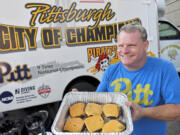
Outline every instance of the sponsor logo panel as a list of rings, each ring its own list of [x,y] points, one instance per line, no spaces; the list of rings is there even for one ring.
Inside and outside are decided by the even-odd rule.
[[[14,98],[14,95],[9,91],[5,91],[1,93],[0,96],[0,101],[5,104],[8,104],[12,102]]]
[[[44,84],[38,88],[38,94],[43,98],[47,98],[51,92],[51,89],[48,85],[44,85]]]

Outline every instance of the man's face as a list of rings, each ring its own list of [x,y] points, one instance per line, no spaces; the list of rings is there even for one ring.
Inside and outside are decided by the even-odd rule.
[[[137,70],[143,66],[145,64],[146,60],[146,50],[148,49],[148,45],[149,45],[148,41],[142,41],[140,32],[138,31],[128,33],[123,31],[118,35],[118,44],[117,48],[118,56],[119,57],[121,61],[127,69],[132,70]]]

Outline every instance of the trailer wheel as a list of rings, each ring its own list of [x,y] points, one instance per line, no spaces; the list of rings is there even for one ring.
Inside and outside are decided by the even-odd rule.
[[[71,86],[69,91],[70,91],[74,88],[78,89],[78,91],[86,91],[91,92],[96,91],[97,86],[85,81],[82,81],[78,82],[74,84]]]
[[[73,87],[74,88],[78,89],[78,91],[86,91],[91,92],[96,91],[96,89],[99,83],[97,80],[93,80],[92,82],[92,78],[90,82],[90,80],[80,79],[76,79],[78,80],[75,80],[72,82],[70,84],[66,89],[63,95],[63,96],[68,92],[72,91]]]

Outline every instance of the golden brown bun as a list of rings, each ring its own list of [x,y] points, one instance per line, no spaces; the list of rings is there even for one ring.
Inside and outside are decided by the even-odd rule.
[[[103,134],[104,133],[117,132],[123,132],[121,131],[125,130],[125,125],[116,120],[110,120],[109,122],[105,123],[102,129]]]
[[[101,115],[102,113],[102,106],[98,104],[94,103],[89,103],[86,105],[85,112],[88,116],[97,115]]]
[[[75,103],[77,104],[72,104],[74,105],[70,106],[70,116],[73,117],[84,116],[85,114],[84,110],[85,108],[85,103]]]
[[[118,105],[114,104],[105,104],[103,107],[103,112],[106,118],[107,117],[113,117],[117,118],[119,116],[120,108]]]
[[[89,132],[94,132],[101,129],[103,127],[104,123],[104,122],[103,118],[99,115],[93,115],[95,116],[91,116],[85,119],[85,124]]]
[[[80,118],[69,118],[66,122],[64,126],[64,130],[66,131],[73,132],[81,132],[84,124],[84,120]]]

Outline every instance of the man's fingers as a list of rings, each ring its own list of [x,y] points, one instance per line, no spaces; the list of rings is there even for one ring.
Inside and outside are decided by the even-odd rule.
[[[131,107],[132,106],[132,102],[128,102],[130,101],[126,102],[125,101],[125,105],[129,107]]]
[[[73,92],[78,92],[78,89],[77,88],[73,88],[72,91]]]

